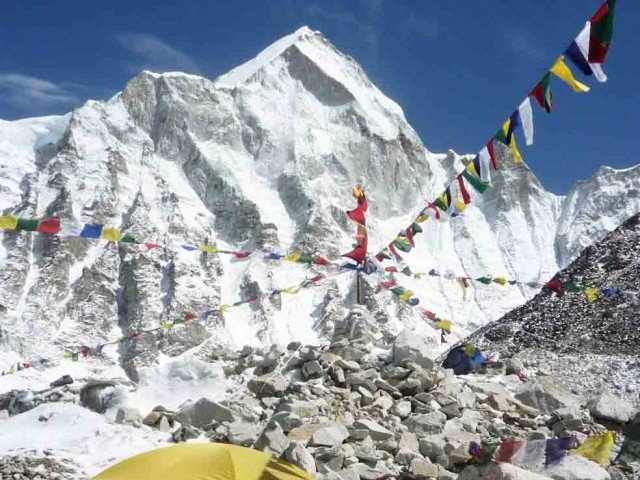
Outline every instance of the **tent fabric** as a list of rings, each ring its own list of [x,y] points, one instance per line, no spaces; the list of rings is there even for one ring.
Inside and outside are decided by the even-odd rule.
[[[93,480],[258,480],[315,480],[312,476],[294,466],[263,452],[233,445],[214,443],[189,443],[157,449],[134,456],[111,467],[94,477]]]
[[[467,344],[462,344],[451,349],[447,355],[443,363],[443,367],[447,369],[453,369],[456,375],[464,375],[480,369],[485,362],[485,358],[479,349]]]

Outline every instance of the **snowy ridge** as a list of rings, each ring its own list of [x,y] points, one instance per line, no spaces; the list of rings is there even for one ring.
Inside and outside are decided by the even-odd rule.
[[[213,82],[191,74],[142,72],[106,103],[90,101],[69,115],[0,123],[0,205],[2,212],[26,216],[57,215],[72,225],[100,221],[147,240],[211,243],[230,248],[322,254],[333,258],[350,249],[354,232],[343,211],[352,208],[351,188],[362,182],[370,202],[370,242],[372,250],[390,239],[461,167],[464,158],[452,151],[442,154],[429,153],[394,102],[381,94],[354,60],[337,51],[320,33],[303,28],[270,46],[255,58]],[[7,232],[0,238],[0,368],[17,359],[39,355],[56,358],[66,349],[89,345],[157,325],[163,316],[204,310],[302,280],[311,273],[300,265],[268,265],[256,258],[241,263],[221,256],[165,252]],[[602,169],[563,198],[547,192],[524,164],[513,164],[507,151],[499,151],[501,168],[494,176],[494,189],[475,199],[462,217],[436,222],[429,219],[406,261],[414,271],[436,270],[474,277],[489,274],[530,281],[547,280],[581,250],[640,209],[639,189],[640,167],[623,171]],[[188,354],[207,362],[221,349],[303,340],[308,343],[328,341],[335,327],[354,307],[353,278],[346,276],[330,280],[325,286],[232,311],[221,321],[190,325],[169,334],[128,343],[106,350],[107,358],[134,379],[144,379],[162,358]],[[422,280],[400,277],[399,282],[415,291],[423,306],[453,321],[455,341],[534,296],[532,289],[493,285],[469,289],[465,299],[456,283],[430,276]],[[376,288],[376,278],[369,278],[370,310],[381,330],[391,335],[407,325],[430,336],[434,353],[447,347],[438,343],[439,333],[386,292]]]

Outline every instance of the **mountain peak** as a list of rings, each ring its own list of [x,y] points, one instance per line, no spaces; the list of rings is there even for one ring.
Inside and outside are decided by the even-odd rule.
[[[221,86],[234,87],[240,84],[244,83],[258,71],[271,62],[291,46],[299,42],[307,41],[312,37],[316,35],[324,39],[320,32],[315,32],[305,25],[294,32],[279,39],[260,52],[257,56],[222,75],[216,79],[216,83]]]

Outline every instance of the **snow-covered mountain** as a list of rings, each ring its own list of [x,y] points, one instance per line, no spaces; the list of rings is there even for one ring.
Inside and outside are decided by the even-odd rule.
[[[350,249],[354,232],[343,211],[354,207],[350,192],[356,183],[364,184],[369,200],[370,248],[385,245],[461,167],[464,158],[452,151],[442,154],[430,153],[406,120],[400,107],[375,87],[355,60],[339,52],[320,34],[305,27],[271,45],[252,60],[213,81],[184,73],[140,73],[109,101],[90,101],[68,115],[0,123],[0,212],[29,217],[60,216],[66,224],[105,223],[149,241],[208,243],[223,247],[318,253],[333,257]],[[65,348],[94,344],[158,324],[162,314],[200,311],[303,280],[309,271],[298,264],[268,265],[258,258],[235,262],[224,256],[156,250],[7,231],[0,236],[0,359],[6,363],[38,355],[58,359]],[[603,168],[564,197],[548,193],[525,164],[513,164],[507,152],[500,152],[501,168],[494,177],[494,187],[457,218],[427,222],[407,263],[416,271],[436,270],[474,277],[491,274],[528,281],[546,280],[582,250],[640,210],[640,166],[623,171]],[[210,360],[220,348],[299,341],[313,343],[330,336],[336,322],[348,316],[354,300],[353,276],[345,275],[276,302],[266,301],[228,311],[223,321],[195,323],[156,337],[151,335],[104,351],[135,380],[157,361],[185,353]],[[459,337],[517,307],[537,292],[533,289],[497,285],[479,286],[464,299],[457,283],[438,276],[420,280],[399,278],[421,298],[421,305],[453,321],[454,336]],[[370,320],[391,333],[406,325],[428,332],[435,340],[439,335],[389,293],[370,289]]]

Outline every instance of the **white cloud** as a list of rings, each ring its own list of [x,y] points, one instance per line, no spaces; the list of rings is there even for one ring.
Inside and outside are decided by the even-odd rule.
[[[533,41],[530,36],[519,30],[508,32],[507,37],[507,44],[511,50],[518,54],[522,54],[534,60],[540,60],[545,58],[546,54],[545,50]]]
[[[0,74],[0,98],[7,103],[23,108],[32,108],[35,106],[47,107],[55,105],[70,105],[81,101],[71,90],[72,86],[67,84],[57,84],[53,82],[26,75],[15,73]]]
[[[139,64],[131,67],[135,70],[146,69],[162,72],[176,70],[193,73],[198,73],[198,68],[195,61],[183,52],[152,35],[140,33],[120,33],[115,35],[115,40],[124,48],[139,58]]]

